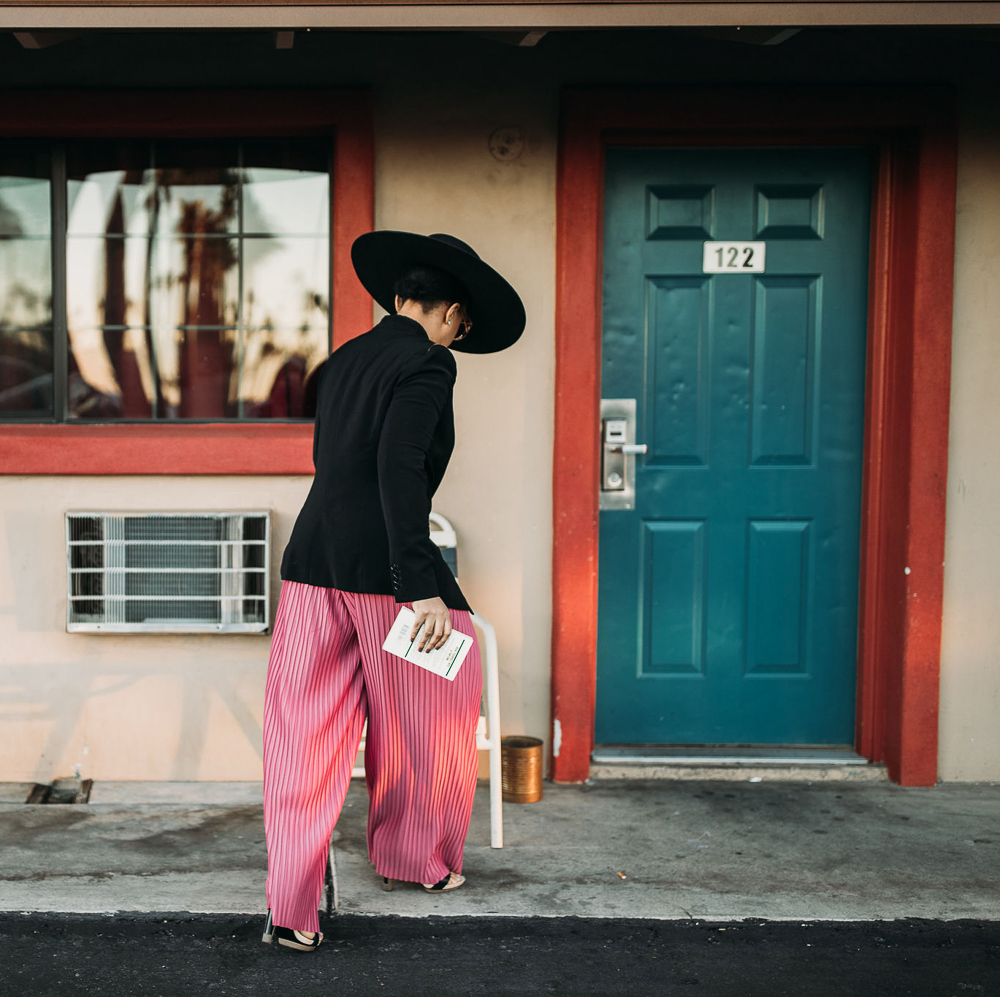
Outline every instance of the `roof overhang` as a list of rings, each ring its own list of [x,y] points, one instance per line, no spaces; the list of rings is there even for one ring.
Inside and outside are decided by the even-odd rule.
[[[609,2],[542,3],[525,0],[510,2],[384,2],[301,3],[263,2],[168,3],[139,0],[113,3],[61,2],[0,2],[0,31],[62,30],[280,30],[488,30],[509,31],[722,26],[971,26],[1000,24],[1000,2],[976,2],[972,0],[926,0],[922,2],[728,2],[724,0]]]

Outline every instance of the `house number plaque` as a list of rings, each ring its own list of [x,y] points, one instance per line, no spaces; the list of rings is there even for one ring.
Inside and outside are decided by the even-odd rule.
[[[703,247],[703,273],[764,273],[766,242],[704,242]]]

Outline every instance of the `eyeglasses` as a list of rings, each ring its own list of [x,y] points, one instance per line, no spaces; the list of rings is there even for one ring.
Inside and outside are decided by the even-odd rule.
[[[465,338],[471,333],[473,325],[467,314],[463,310],[460,330],[451,342],[456,342]]]

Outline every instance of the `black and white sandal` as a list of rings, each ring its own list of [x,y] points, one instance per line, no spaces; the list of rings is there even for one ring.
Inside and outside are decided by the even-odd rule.
[[[279,945],[306,952],[315,950],[321,943],[323,939],[322,933],[318,932],[311,934],[288,928],[274,925],[271,912],[269,909],[262,939],[263,944],[271,944],[276,936]]]
[[[459,874],[449,872],[444,878],[437,883],[433,884],[420,883],[420,884],[427,892],[434,893],[439,893],[454,890],[463,885],[465,881],[465,877]],[[394,881],[387,877],[382,877],[382,889],[387,892],[393,891]]]
[[[457,889],[463,885],[466,880],[464,876],[450,871],[443,879],[434,884],[430,884],[422,883],[423,888],[430,893],[439,893],[451,891]]]

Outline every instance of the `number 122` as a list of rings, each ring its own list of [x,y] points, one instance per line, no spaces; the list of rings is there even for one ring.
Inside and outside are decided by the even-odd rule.
[[[740,250],[736,247],[731,246],[729,247],[719,247],[715,249],[718,260],[718,266],[728,268],[753,268],[753,257],[754,251],[753,247],[745,247],[742,249],[743,259],[742,265],[738,261]],[[728,253],[728,261],[723,257]]]

